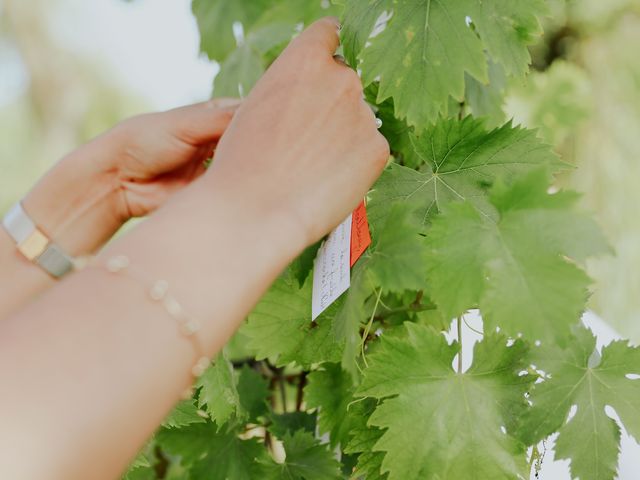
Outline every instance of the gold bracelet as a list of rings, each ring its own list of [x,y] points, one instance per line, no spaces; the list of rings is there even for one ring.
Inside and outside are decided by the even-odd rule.
[[[141,284],[147,289],[149,297],[152,301],[161,305],[165,310],[178,324],[180,333],[192,343],[197,359],[191,370],[192,374],[196,379],[202,375],[211,363],[211,359],[205,355],[198,333],[201,326],[200,322],[186,311],[178,300],[170,294],[168,281],[162,280],[157,280],[150,277],[147,273],[133,265],[128,257],[122,254],[109,257],[104,263],[94,257],[84,260],[85,266],[93,266],[100,267],[112,274],[123,274]],[[193,392],[190,387],[182,396],[188,399]]]

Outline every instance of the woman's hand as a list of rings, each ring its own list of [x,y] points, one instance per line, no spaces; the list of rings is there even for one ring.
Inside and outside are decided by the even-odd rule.
[[[92,252],[101,246],[130,218],[147,215],[159,207],[174,193],[190,183],[205,171],[204,162],[212,156],[215,146],[227,127],[239,104],[236,99],[218,99],[161,113],[146,114],[124,121],[111,130],[73,152],[57,164],[34,188],[24,200],[25,209],[45,232],[71,254],[77,255]]]
[[[168,112],[147,114],[132,118],[118,125],[107,137],[113,138],[117,146],[112,159],[102,168],[108,171],[112,169],[117,179],[117,187],[121,194],[121,214],[125,219],[147,215],[162,205],[171,194],[190,183],[205,171],[204,162],[212,157],[215,148],[240,103],[238,99],[216,99],[208,102],[180,108]]]
[[[212,150],[229,123],[238,105],[237,100],[217,100],[160,113],[144,115],[126,121],[67,156],[52,168],[32,190],[23,201],[24,208],[39,227],[69,254],[78,255],[90,253],[100,248],[129,218],[148,214],[163,204],[171,194],[189,184],[204,171],[203,162],[212,155]],[[21,308],[54,282],[48,274],[19,254],[12,239],[0,227],[0,320]]]
[[[332,57],[339,44],[337,20],[326,18],[315,23],[294,40],[268,70],[239,109],[218,147],[215,161],[206,176],[217,189],[228,187],[230,196],[241,204],[254,203],[266,215],[282,213],[294,222],[295,233],[303,235],[302,243],[310,244],[320,238],[339,223],[356,207],[385,166],[389,156],[389,147],[385,138],[378,132],[374,114],[363,98],[361,82],[354,71]]]

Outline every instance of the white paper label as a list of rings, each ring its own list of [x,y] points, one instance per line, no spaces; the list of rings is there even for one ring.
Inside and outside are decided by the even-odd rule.
[[[314,262],[312,301],[312,320],[314,320],[342,294],[350,287],[350,249],[352,216],[350,216],[332,232],[321,246]]]

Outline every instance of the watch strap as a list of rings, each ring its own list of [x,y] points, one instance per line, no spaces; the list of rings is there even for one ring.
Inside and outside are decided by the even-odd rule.
[[[53,277],[60,278],[73,269],[73,259],[47,237],[36,225],[25,211],[19,201],[9,211],[5,216],[2,222],[3,227],[16,243],[17,248],[23,256],[40,267]]]

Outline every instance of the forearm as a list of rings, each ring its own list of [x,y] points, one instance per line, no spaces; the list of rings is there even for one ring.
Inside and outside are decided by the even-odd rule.
[[[100,269],[90,268],[72,276],[27,309],[0,325],[0,375],[5,393],[0,398],[1,425],[0,464],[9,469],[0,476],[8,478],[97,478],[115,478],[175,403],[189,381],[194,354],[191,344],[177,333],[176,324],[162,308],[147,299],[145,288],[120,275],[114,275]],[[267,215],[225,190],[225,186],[199,182],[126,236],[113,243],[106,254],[123,253],[153,277],[168,280],[173,294],[194,314],[203,320],[201,338],[211,356],[218,352],[258,298],[304,243],[285,220]]]
[[[23,207],[41,230],[71,255],[87,254],[94,251],[115,233],[124,220],[119,214],[121,210],[116,175],[103,167],[109,154],[106,138],[98,138],[92,146],[86,146],[67,156],[57,164],[36,184],[23,201]],[[43,270],[20,254],[12,238],[0,226],[0,320],[18,310],[55,283],[54,279]]]

